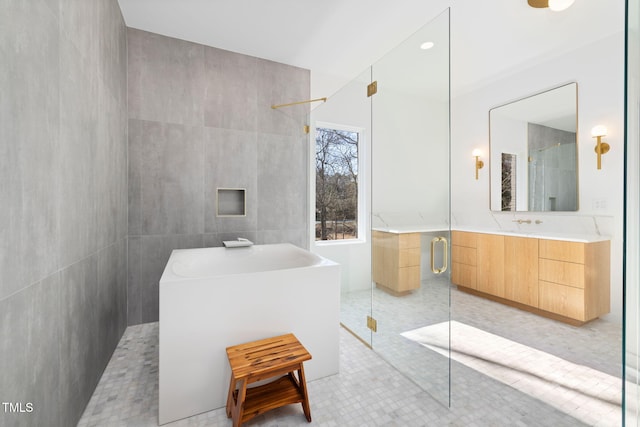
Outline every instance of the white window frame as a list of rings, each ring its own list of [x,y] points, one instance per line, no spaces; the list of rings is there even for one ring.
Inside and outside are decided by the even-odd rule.
[[[321,246],[342,245],[361,244],[367,241],[369,221],[368,209],[369,187],[369,139],[367,134],[365,128],[327,122],[318,121],[310,128],[310,140],[309,171],[310,235],[311,246]],[[358,142],[358,208],[358,228],[357,233],[358,237],[353,239],[325,240],[316,240],[315,233],[315,223],[316,219],[315,212],[316,191],[315,180],[316,166],[315,149],[317,128],[325,128],[343,131],[358,133],[359,137]]]

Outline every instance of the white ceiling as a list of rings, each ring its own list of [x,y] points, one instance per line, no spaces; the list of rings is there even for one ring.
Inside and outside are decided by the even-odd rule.
[[[552,57],[624,30],[624,0],[576,0],[571,8],[562,12],[530,8],[524,0],[358,0],[119,0],[126,24],[131,27],[309,69],[313,77],[333,81],[336,90],[428,22],[450,7],[451,12],[451,78],[454,94],[490,81],[497,75],[516,69],[535,59]]]

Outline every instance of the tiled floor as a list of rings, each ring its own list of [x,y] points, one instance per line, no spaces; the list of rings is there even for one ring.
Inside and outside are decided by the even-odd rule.
[[[424,327],[401,334],[444,356],[452,359],[526,394],[534,397],[590,425],[607,424],[620,424],[621,405],[620,378],[583,365],[573,363],[553,355],[459,322],[454,320]]]
[[[399,334],[409,330],[441,322],[443,307],[446,313],[451,300],[452,318],[481,329],[612,375],[620,376],[620,331],[618,326],[609,322],[598,321],[576,328],[545,319],[453,290],[450,295],[445,281],[423,282],[423,289],[407,297],[397,298],[380,291],[374,291],[374,305],[379,328],[373,339],[374,352],[345,330],[341,329],[340,374],[309,382],[313,425],[328,426],[578,426],[586,425],[569,415],[460,363],[451,361]],[[157,426],[158,372],[158,323],[128,327],[80,422],[79,426]],[[266,413],[244,425],[250,426],[308,426],[299,404]],[[166,425],[171,426],[231,426],[223,408]],[[596,425],[621,425],[618,417]],[[343,303],[349,303],[349,297],[343,295]],[[353,299],[354,304],[363,304],[360,300]]]

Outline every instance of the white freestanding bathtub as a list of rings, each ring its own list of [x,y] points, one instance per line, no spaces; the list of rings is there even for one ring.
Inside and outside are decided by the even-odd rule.
[[[230,370],[225,350],[228,346],[292,332],[312,355],[312,360],[305,362],[305,374],[308,381],[338,373],[339,335],[340,275],[338,264],[289,244],[275,244],[236,248],[208,248],[173,250],[159,284],[159,423],[162,424],[225,406],[230,376]]]

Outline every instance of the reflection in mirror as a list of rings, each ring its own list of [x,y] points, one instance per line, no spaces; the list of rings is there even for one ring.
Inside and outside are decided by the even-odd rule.
[[[502,167],[501,172],[502,183],[501,192],[501,211],[514,211],[516,207],[516,191],[517,193],[516,184],[516,165],[517,159],[515,154],[501,153],[501,163]]]
[[[498,211],[576,211],[578,207],[577,140],[577,83],[572,83],[547,91],[495,108],[490,111],[490,130],[491,210]]]

